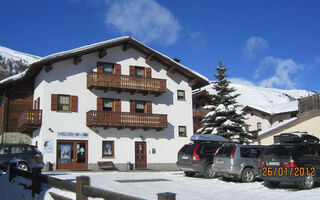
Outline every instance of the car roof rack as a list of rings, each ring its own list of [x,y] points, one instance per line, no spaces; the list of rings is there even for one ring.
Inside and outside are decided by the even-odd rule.
[[[205,135],[199,134],[195,134],[191,136],[190,140],[196,142],[229,142],[229,140],[221,136],[217,135]]]
[[[312,135],[310,135],[305,132],[294,132],[292,133],[283,133],[279,135],[275,136],[274,137],[274,143],[287,144],[305,143],[311,143],[318,144],[320,139]]]

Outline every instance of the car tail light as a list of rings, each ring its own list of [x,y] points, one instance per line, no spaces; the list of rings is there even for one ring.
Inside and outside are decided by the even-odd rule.
[[[198,147],[199,149],[199,143],[195,148],[193,152],[193,160],[200,160],[200,157],[197,153]]]
[[[259,166],[261,167],[265,166],[265,161],[259,161]]]
[[[231,153],[230,158],[233,159],[235,154],[236,148],[236,146],[234,146]]]
[[[216,157],[220,150],[221,150],[222,146],[221,146],[215,151],[214,155],[214,159]]]
[[[34,156],[34,159],[37,161],[42,161],[42,159],[41,155],[37,154]]]
[[[284,167],[297,167],[295,162],[292,160],[288,161],[290,162],[284,162],[283,166],[284,164]]]

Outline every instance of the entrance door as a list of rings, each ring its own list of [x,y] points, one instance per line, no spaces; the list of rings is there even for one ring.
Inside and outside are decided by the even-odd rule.
[[[73,169],[88,168],[88,142],[86,141],[74,141],[62,140],[58,140],[57,143],[57,168],[60,169]]]
[[[135,142],[135,162],[136,168],[147,168],[147,164],[146,151],[146,142]]]

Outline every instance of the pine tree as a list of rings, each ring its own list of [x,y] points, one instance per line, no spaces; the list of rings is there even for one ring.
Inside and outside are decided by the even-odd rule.
[[[216,69],[218,73],[214,75],[218,80],[213,82],[213,89],[217,92],[212,95],[212,99],[206,107],[210,111],[204,118],[201,122],[202,127],[197,131],[200,134],[216,134],[224,137],[228,139],[233,142],[241,143],[248,143],[253,142],[247,138],[251,136],[244,132],[243,127],[245,124],[243,120],[245,118],[236,110],[238,106],[236,100],[239,94],[234,94],[235,89],[229,86],[230,82],[226,79],[228,75],[224,73],[227,71],[227,68],[223,66],[221,60],[219,65]]]

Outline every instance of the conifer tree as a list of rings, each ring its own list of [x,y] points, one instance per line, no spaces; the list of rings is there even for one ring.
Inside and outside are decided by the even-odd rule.
[[[243,127],[245,124],[243,120],[244,118],[241,113],[236,110],[238,106],[236,100],[239,94],[234,94],[235,90],[234,88],[229,86],[230,82],[226,79],[228,75],[224,73],[227,71],[227,68],[223,66],[220,60],[219,65],[216,69],[218,73],[214,75],[218,80],[213,82],[213,88],[215,91],[210,102],[205,108],[209,110],[209,112],[204,118],[201,122],[202,127],[197,131],[200,134],[216,134],[224,137],[228,139],[233,142],[241,143],[248,143],[253,142],[247,138],[251,136],[244,132]]]

